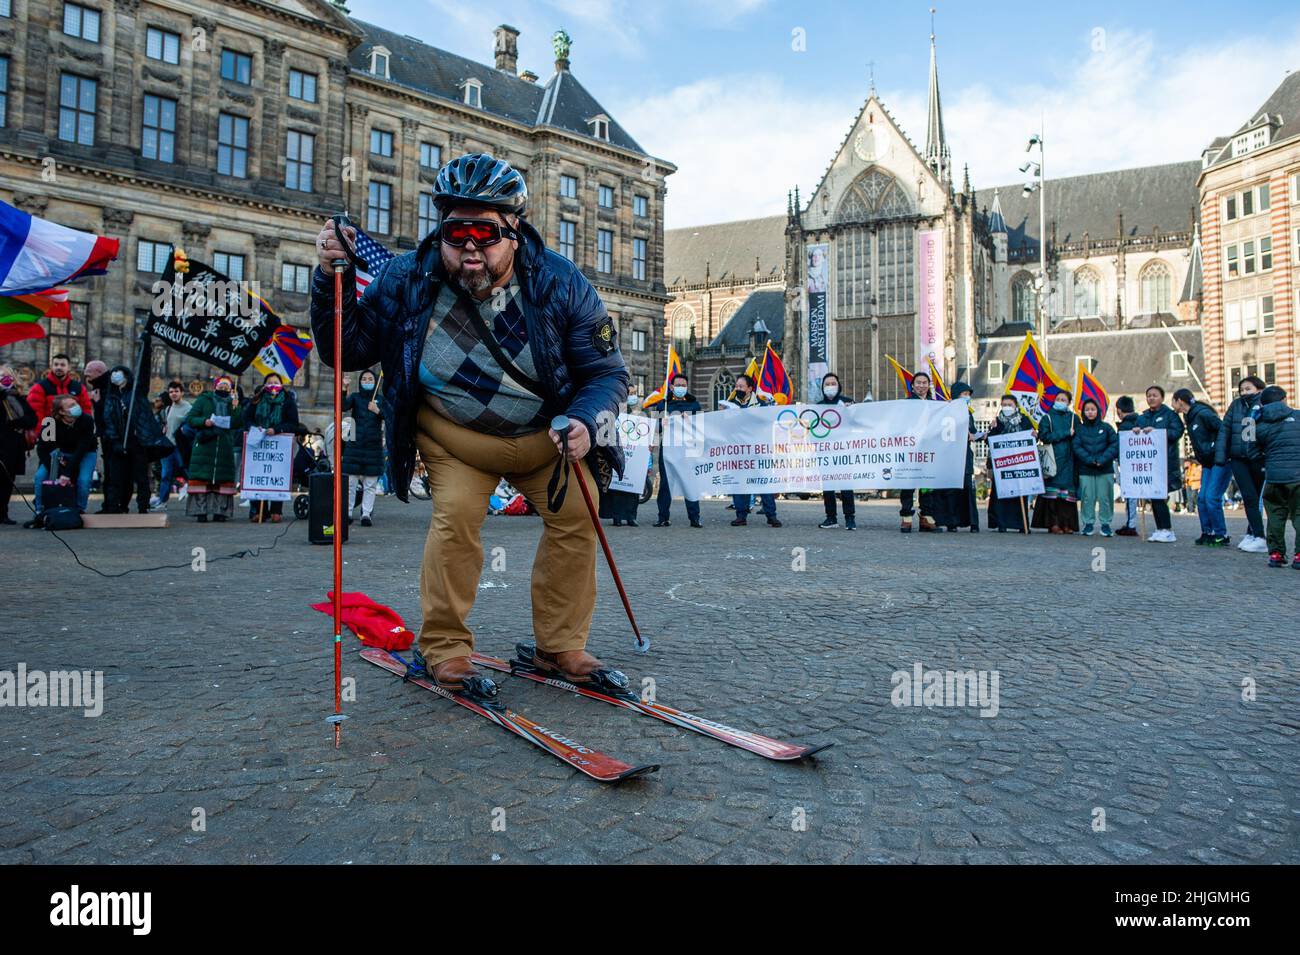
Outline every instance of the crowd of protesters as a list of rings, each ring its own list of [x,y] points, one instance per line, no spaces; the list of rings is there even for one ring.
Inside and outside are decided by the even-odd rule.
[[[36,452],[32,516],[23,527],[45,528],[52,497],[78,515],[87,513],[97,477],[103,495],[98,514],[164,512],[174,494],[184,496],[185,514],[200,523],[230,521],[237,506],[248,506],[250,522],[281,523],[283,501],[238,502],[241,449],[249,429],[259,428],[266,436],[295,435],[294,482],[303,485],[316,465],[321,435],[311,433],[300,420],[296,396],[277,373],[268,374],[245,399],[234,376],[217,373],[208,389],[193,397],[181,381],[172,381],[153,400],[134,386],[132,369],[92,360],[76,375],[66,354],[53,355],[47,373],[23,391],[12,368],[0,364],[0,524],[17,524],[9,509],[16,479],[26,473],[28,454]],[[344,434],[343,473],[349,476],[349,500],[360,504],[363,526],[372,526],[374,501],[381,488],[385,461],[383,420],[373,372],[362,372],[359,392],[344,399],[351,426]]]

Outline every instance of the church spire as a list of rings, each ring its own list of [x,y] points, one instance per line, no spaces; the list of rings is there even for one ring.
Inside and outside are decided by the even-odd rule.
[[[950,171],[950,155],[944,134],[938,78],[935,39],[933,24],[934,8],[931,8],[932,22],[932,30],[930,36],[930,62],[928,108],[925,161],[942,180],[948,180]]]

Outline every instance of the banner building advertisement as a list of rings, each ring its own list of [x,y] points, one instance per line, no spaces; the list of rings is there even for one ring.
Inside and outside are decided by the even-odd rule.
[[[829,244],[811,244],[807,249],[808,370],[806,392],[811,397],[820,398],[820,382],[829,369],[827,298],[829,278]],[[814,384],[818,389],[815,395],[812,391]]]
[[[918,299],[916,368],[923,368],[928,357],[937,368],[943,369],[946,332],[945,271],[944,238],[942,230],[927,230],[918,233]]]

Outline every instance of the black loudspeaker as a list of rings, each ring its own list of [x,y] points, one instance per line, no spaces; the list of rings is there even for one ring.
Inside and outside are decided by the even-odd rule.
[[[333,513],[334,475],[328,472],[317,472],[310,475],[309,486],[308,538],[310,543],[333,545]],[[347,510],[343,508],[342,531],[342,540],[345,544],[348,539]]]

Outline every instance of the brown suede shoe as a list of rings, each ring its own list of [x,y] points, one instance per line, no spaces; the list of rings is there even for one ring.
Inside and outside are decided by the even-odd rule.
[[[534,664],[538,669],[558,675],[575,684],[590,682],[590,673],[603,668],[603,664],[595,657],[583,649],[550,653],[539,648],[534,650]]]
[[[446,659],[432,669],[431,676],[435,683],[442,688],[454,691],[464,690],[464,682],[467,678],[478,676],[479,672],[472,664],[469,656]]]

